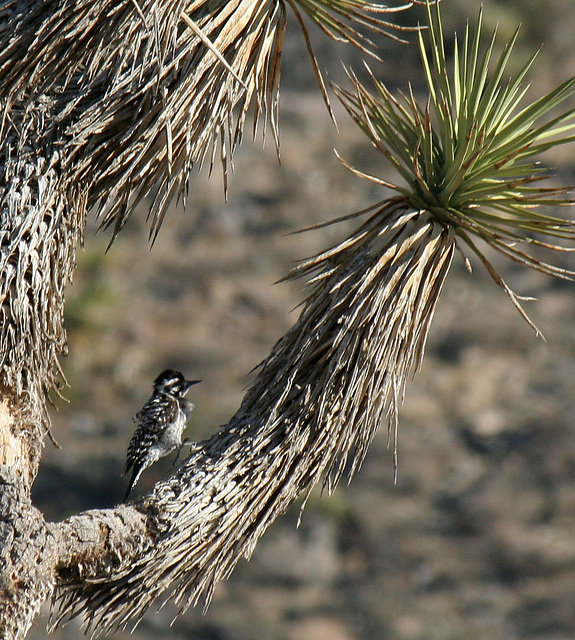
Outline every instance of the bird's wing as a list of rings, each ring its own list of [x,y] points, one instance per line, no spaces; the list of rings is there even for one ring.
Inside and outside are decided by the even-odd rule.
[[[134,465],[141,455],[142,450],[147,450],[158,441],[166,425],[175,420],[177,416],[178,407],[176,402],[171,402],[167,403],[157,398],[151,398],[135,416],[134,420],[138,422],[138,426],[132,437],[128,446],[126,462],[123,473],[126,474]]]

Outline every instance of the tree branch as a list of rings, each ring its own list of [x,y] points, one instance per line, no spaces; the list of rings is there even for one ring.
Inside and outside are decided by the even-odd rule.
[[[294,275],[314,274],[315,284],[296,324],[274,347],[233,419],[209,440],[195,445],[190,456],[172,475],[130,508],[121,506],[114,516],[122,529],[109,539],[94,538],[94,563],[77,571],[61,572],[56,591],[55,625],[81,613],[86,615],[89,628],[97,634],[139,621],[154,600],[167,594],[183,611],[204,596],[207,605],[217,582],[227,577],[241,557],[249,558],[257,541],[270,524],[302,493],[309,492],[322,477],[330,491],[346,469],[351,474],[359,466],[379,425],[387,422],[393,436],[406,377],[419,362],[431,318],[454,252],[454,237],[428,216],[412,215],[401,202],[394,201],[378,206],[373,215],[346,241],[298,268]],[[133,536],[123,518],[135,509],[146,516],[145,530],[140,520]],[[96,556],[98,547],[106,554],[104,563]],[[114,544],[120,544],[117,557],[113,557]],[[113,518],[100,522],[113,527]]]

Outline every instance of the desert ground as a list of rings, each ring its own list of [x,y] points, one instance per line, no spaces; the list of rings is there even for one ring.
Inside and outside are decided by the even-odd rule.
[[[545,338],[538,337],[477,262],[471,274],[457,255],[432,325],[423,366],[409,384],[400,417],[398,481],[383,424],[361,469],[330,496],[315,490],[297,527],[300,504],[296,504],[263,536],[250,562],[242,560],[228,581],[220,584],[205,615],[200,606],[175,619],[172,605],[148,613],[131,637],[135,640],[429,640],[571,640],[575,632],[575,283],[554,280],[489,254],[515,292],[536,298],[525,307]],[[244,140],[237,152],[225,202],[219,165],[191,176],[188,207],[175,204],[153,248],[149,246],[144,203],[107,253],[109,235],[90,219],[67,304],[69,355],[62,362],[69,385],[52,413],[53,431],[63,450],[47,445],[33,500],[53,520],[90,508],[114,507],[122,497],[127,479],[120,477],[126,448],[133,431],[132,417],[150,394],[153,377],[170,366],[204,381],[189,393],[197,407],[186,435],[200,441],[227,422],[239,406],[252,370],[296,319],[306,289],[303,282],[276,283],[299,261],[341,239],[357,221],[295,235],[290,232],[356,211],[386,197],[387,191],[353,175],[339,163],[332,149],[363,171],[390,176],[382,159],[333,98],[339,131],[333,126],[317,89],[296,28],[290,30],[284,55],[280,116],[280,164],[271,135]],[[521,62],[544,41],[529,96],[536,97],[575,73],[575,16],[571,0],[508,2],[484,2],[488,29],[498,22],[503,41],[523,21],[517,55]],[[382,62],[369,62],[375,74],[392,88],[423,90],[416,46],[385,42]],[[337,82],[346,83],[339,59],[360,69],[362,56],[315,35],[319,63]],[[476,18],[476,2],[444,0],[448,35]],[[575,183],[574,143],[545,158],[561,183]],[[171,469],[171,459],[164,459],[145,473],[135,491],[142,494]],[[54,640],[81,638],[79,620],[52,634]],[[35,624],[29,638],[45,638],[45,614]],[[563,253],[555,260],[574,270],[574,254]],[[407,11],[400,20],[412,24],[416,21]],[[113,637],[128,638],[128,630]]]

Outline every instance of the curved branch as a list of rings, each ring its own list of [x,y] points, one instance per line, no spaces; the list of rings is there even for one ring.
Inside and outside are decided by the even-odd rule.
[[[212,589],[253,546],[270,522],[300,493],[311,488],[325,472],[336,481],[352,448],[358,464],[380,420],[394,417],[406,373],[420,349],[435,300],[424,312],[396,300],[406,317],[405,326],[382,297],[405,288],[411,301],[418,295],[409,280],[420,269],[409,248],[398,254],[402,285],[395,288],[394,265],[376,247],[381,219],[334,258],[319,259],[310,269],[320,268],[317,290],[311,294],[299,323],[275,348],[234,420],[209,442],[200,445],[179,472],[137,505],[83,514],[59,524],[47,524],[30,503],[30,488],[37,471],[41,445],[49,423],[46,408],[47,394],[58,387],[60,357],[66,350],[63,292],[73,273],[76,248],[82,239],[87,210],[93,209],[118,233],[137,202],[159,187],[151,208],[152,236],[158,232],[170,200],[183,191],[190,168],[212,160],[219,145],[225,175],[228,159],[241,138],[248,110],[270,122],[276,140],[280,60],[286,24],[284,0],[234,0],[227,2],[152,0],[29,0],[0,3],[0,168],[0,371],[0,549],[0,621],[7,637],[22,638],[41,604],[54,589],[71,614],[85,610],[90,622],[112,627],[141,616],[155,597],[181,584],[184,607]],[[422,234],[439,249],[423,266],[435,292],[446,272],[452,250],[442,231],[424,223]],[[340,9],[355,7],[348,21],[361,23],[369,12],[387,9],[362,2],[339,2]],[[394,323],[391,344],[370,333],[387,314]],[[354,34],[339,20],[327,33],[354,42]],[[205,40],[181,20],[183,11],[204,32]],[[380,375],[374,360],[390,350]],[[368,264],[376,270],[365,290]],[[355,374],[365,365],[369,374],[362,379]],[[354,303],[368,300],[356,315]],[[397,241],[397,229],[384,233]],[[228,66],[212,53],[214,46]]]
[[[0,471],[3,547],[11,558],[1,565],[0,621],[12,620],[18,626],[10,637],[21,638],[44,599],[54,592],[54,626],[82,613],[95,634],[139,621],[151,604],[161,596],[173,597],[182,610],[204,597],[208,603],[216,583],[227,576],[241,557],[249,557],[263,531],[301,494],[307,492],[322,479],[330,492],[346,469],[350,475],[359,466],[378,427],[386,423],[393,439],[406,378],[420,362],[430,322],[454,253],[454,235],[425,213],[412,211],[397,198],[373,207],[371,216],[347,240],[296,268],[291,277],[307,276],[312,286],[298,321],[275,346],[263,364],[235,417],[209,440],[195,445],[189,458],[171,476],[139,501],[113,509],[86,512],[60,523],[47,524],[30,503],[28,476],[6,462]],[[10,429],[10,416],[0,422]]]
[[[406,377],[419,364],[432,315],[455,249],[454,236],[425,213],[408,211],[404,204],[395,200],[381,205],[350,239],[299,267],[293,276],[315,274],[313,288],[297,323],[274,347],[233,419],[209,440],[195,445],[190,456],[169,479],[156,485],[155,490],[134,504],[134,508],[147,516],[146,532],[130,550],[129,558],[120,553],[117,564],[95,565],[95,574],[61,573],[56,596],[55,624],[84,612],[90,628],[97,633],[138,622],[155,599],[167,594],[184,610],[204,596],[208,603],[216,583],[227,576],[241,557],[249,558],[257,541],[267,528],[302,492],[308,492],[322,477],[330,491],[347,468],[350,476],[360,463],[377,428],[385,422],[394,437]]]

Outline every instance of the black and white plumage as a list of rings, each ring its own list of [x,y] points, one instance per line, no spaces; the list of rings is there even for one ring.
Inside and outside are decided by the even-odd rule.
[[[186,380],[182,373],[169,369],[160,373],[154,381],[154,392],[133,420],[139,424],[129,443],[123,475],[133,471],[124,499],[125,501],[144,470],[159,459],[182,447],[182,435],[195,405],[184,397],[191,386],[202,381],[199,380]]]

